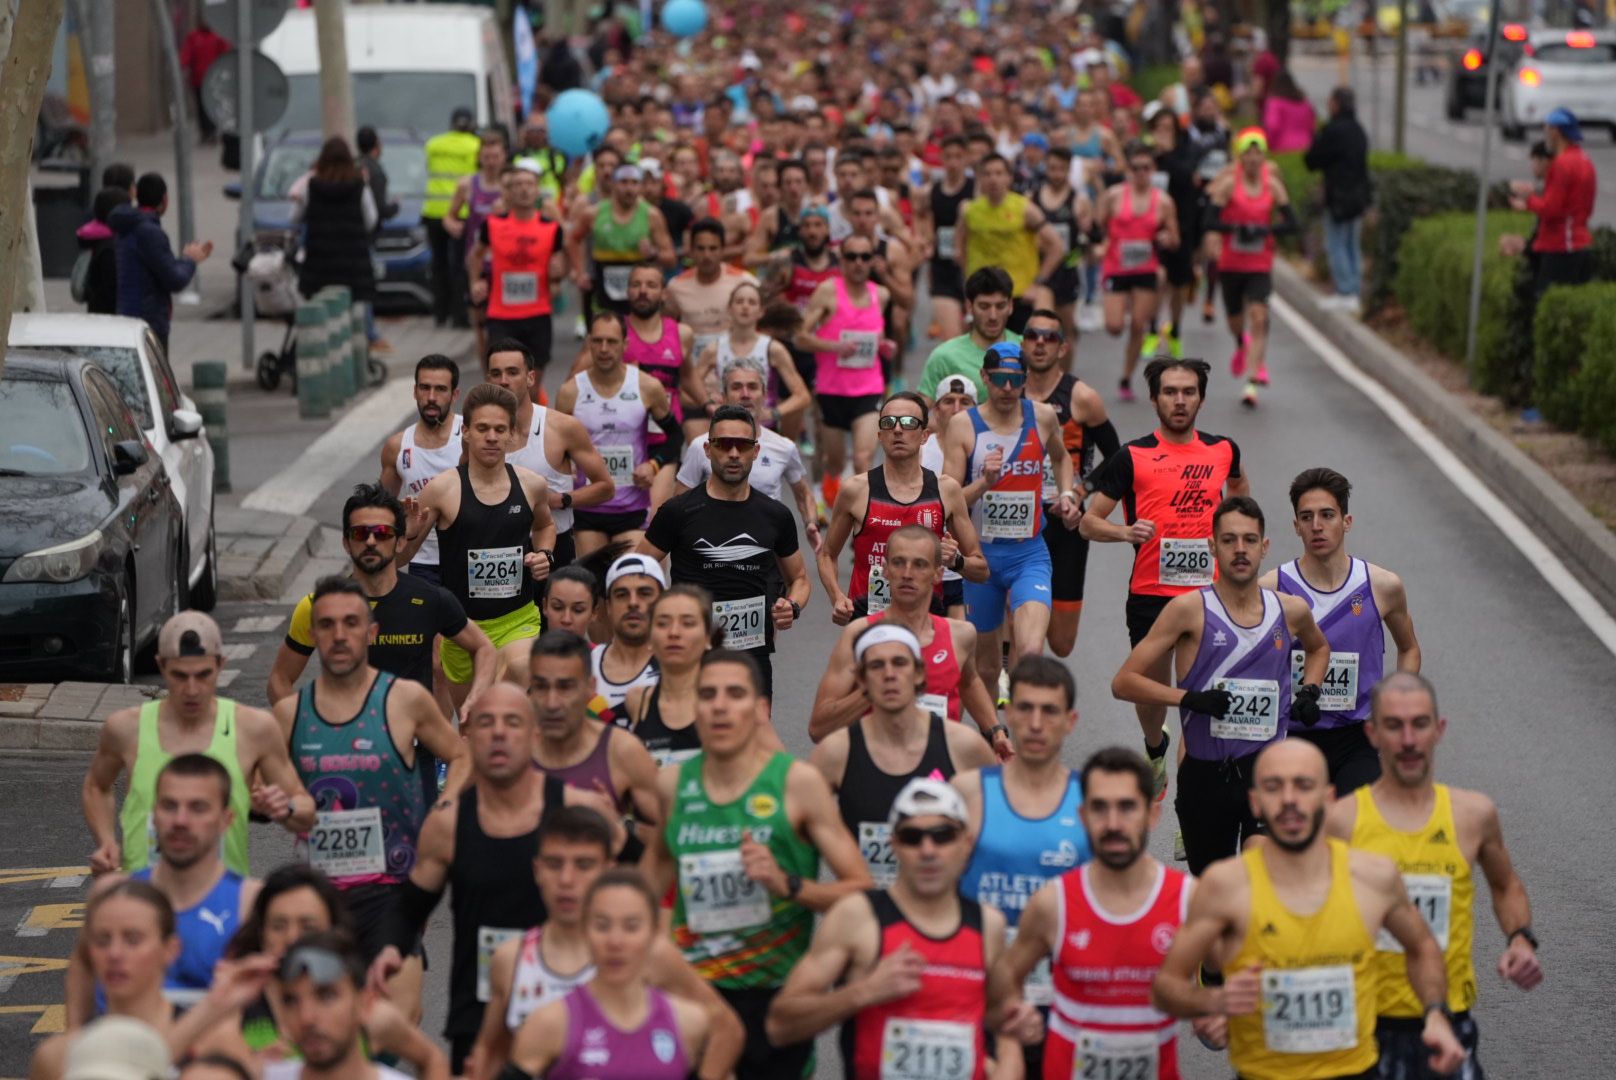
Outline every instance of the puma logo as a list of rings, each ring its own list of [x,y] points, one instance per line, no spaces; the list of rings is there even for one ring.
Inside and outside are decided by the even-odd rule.
[[[204,908],[198,908],[198,917],[212,927],[222,937],[227,934],[227,923],[231,920],[228,911],[222,912],[214,912]]]

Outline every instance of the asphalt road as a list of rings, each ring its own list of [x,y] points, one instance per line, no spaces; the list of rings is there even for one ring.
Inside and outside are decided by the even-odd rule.
[[[1407,79],[1407,125],[1404,135],[1405,150],[1434,164],[1480,171],[1485,129],[1482,110],[1472,108],[1461,122],[1449,120],[1444,111],[1446,68],[1439,80],[1418,86],[1414,81],[1414,57],[1410,55]],[[1360,53],[1354,57],[1348,82],[1357,92],[1359,118],[1369,133],[1372,148],[1389,150],[1395,147],[1394,103],[1396,83],[1395,56],[1389,52],[1374,63]],[[1584,147],[1598,174],[1599,190],[1592,221],[1596,224],[1616,224],[1616,140],[1604,129],[1586,128]],[[1334,57],[1293,56],[1293,74],[1323,116],[1329,91],[1340,81],[1340,69]],[[1528,145],[1542,136],[1534,131],[1524,142],[1505,142],[1495,127],[1488,173],[1490,180],[1531,180]]]
[[[1495,1077],[1541,1076],[1551,1053],[1556,1075],[1601,1076],[1610,1014],[1605,980],[1616,939],[1602,895],[1616,861],[1616,790],[1608,781],[1609,762],[1616,760],[1616,727],[1611,724],[1616,678],[1611,656],[1505,536],[1368,399],[1342,381],[1279,320],[1270,356],[1274,382],[1256,413],[1241,410],[1238,383],[1227,375],[1228,335],[1197,323],[1187,328],[1189,352],[1213,357],[1217,371],[1202,417],[1203,429],[1236,437],[1270,521],[1271,565],[1300,551],[1285,515],[1288,480],[1304,466],[1330,464],[1356,481],[1350,549],[1403,574],[1426,659],[1452,727],[1438,755],[1439,778],[1496,796],[1512,852],[1533,900],[1548,981],[1530,996],[1504,986],[1489,974],[1503,943],[1489,913],[1478,912],[1477,946],[1483,1062]],[[83,897],[82,868],[88,848],[75,797],[83,760],[12,757],[0,792],[0,828],[12,839],[0,875],[0,934],[10,935],[0,958],[0,1077],[23,1076],[31,1032],[51,1029],[50,1005],[61,1001],[61,976],[50,959],[65,956],[73,938],[71,905]],[[1108,683],[1127,652],[1122,615],[1129,551],[1096,545],[1091,557],[1087,614],[1072,667],[1078,681],[1081,722],[1065,756],[1073,765],[1102,744],[1139,745],[1132,709],[1110,699]],[[809,663],[778,663],[776,723],[794,752],[807,753],[806,711],[836,633],[817,587],[804,622],[785,636],[782,646]],[[224,612],[229,641],[255,647],[237,658],[233,696],[260,705],[284,606],[234,605]],[[1099,333],[1082,342],[1077,369],[1112,398],[1121,348]],[[349,484],[375,476],[374,446],[316,500],[311,512],[332,525]],[[252,471],[286,468],[307,441],[277,436],[264,414]],[[1124,439],[1149,431],[1154,419],[1149,405],[1107,402]],[[255,827],[253,863],[261,871],[287,856],[289,845],[276,830]],[[1187,1078],[1227,1077],[1227,1064],[1189,1040],[1183,1054]],[[442,975],[430,977],[425,1026],[439,1031],[443,1014]],[[1171,854],[1171,799],[1152,848],[1160,858]],[[441,913],[428,940],[429,953],[448,956]],[[836,1075],[835,1058],[822,1055],[822,1075]]]

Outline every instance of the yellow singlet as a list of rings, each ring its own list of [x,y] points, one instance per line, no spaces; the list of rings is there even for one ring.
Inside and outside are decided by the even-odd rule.
[[[999,265],[1011,275],[1017,298],[1034,284],[1040,265],[1036,236],[1026,228],[1027,198],[1011,191],[996,208],[980,195],[966,203],[963,212],[967,231],[965,276],[985,266]]]
[[[1459,847],[1449,787],[1437,783],[1435,805],[1427,822],[1418,831],[1402,831],[1385,822],[1367,786],[1356,789],[1356,820],[1350,845],[1391,858],[1398,866],[1412,900],[1444,950],[1448,979],[1448,1006],[1457,1013],[1470,1009],[1476,1001],[1476,980],[1472,962],[1474,880],[1470,866]],[[1379,971],[1379,1016],[1421,1018],[1425,1012],[1407,979],[1404,954],[1400,945],[1383,930],[1377,937],[1376,965]]]
[[[1229,1018],[1229,1055],[1236,1072],[1248,1080],[1319,1080],[1354,1075],[1375,1067],[1379,1056],[1375,1036],[1377,989],[1374,940],[1366,927],[1352,890],[1347,846],[1339,841],[1327,839],[1331,857],[1331,884],[1325,903],[1314,915],[1298,916],[1285,907],[1271,883],[1261,845],[1242,855],[1250,879],[1251,905],[1246,937],[1238,953],[1223,967],[1225,977],[1254,964],[1261,968],[1262,996],[1259,1012]]]

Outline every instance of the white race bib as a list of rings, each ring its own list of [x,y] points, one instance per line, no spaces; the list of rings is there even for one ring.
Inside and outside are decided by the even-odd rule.
[[[480,599],[506,599],[515,597],[520,593],[523,570],[523,549],[517,546],[487,549],[469,549],[467,555],[468,597]]]
[[[372,806],[353,810],[319,812],[315,825],[308,835],[307,851],[309,864],[332,877],[382,874],[387,869],[380,807]]]
[[[1069,252],[1072,248],[1072,227],[1070,222],[1052,222],[1048,222],[1059,239],[1062,252]]]
[[[936,231],[936,256],[941,259],[954,259],[957,255],[956,232],[957,226],[939,226]]]
[[[1023,491],[1004,491],[990,489],[983,494],[981,539],[986,540],[1024,540],[1033,537],[1038,493]]]
[[[1223,718],[1211,718],[1210,733],[1215,738],[1262,742],[1270,741],[1278,732],[1279,684],[1274,680],[1250,679],[1218,679],[1214,685],[1214,689],[1225,690],[1230,696],[1230,707]]]
[[[1154,1032],[1114,1032],[1080,1028],[1074,1046],[1072,1080],[1158,1080],[1159,1044]]]
[[[518,929],[479,926],[477,932],[476,959],[476,1001],[487,1003],[491,998],[490,966],[493,954],[505,942],[522,936],[525,931]]]
[[[700,748],[692,749],[659,749],[650,751],[651,756],[659,769],[671,764],[682,764],[700,753]]]
[[[874,367],[877,359],[880,337],[878,333],[863,331],[842,330],[838,340],[842,343],[852,342],[857,348],[852,356],[839,357],[838,366],[849,369],[868,369]]]
[[[538,275],[532,272],[514,272],[505,272],[500,275],[500,284],[502,299],[505,304],[522,305],[535,303],[538,299]]]
[[[1359,654],[1355,652],[1337,652],[1332,650],[1324,679],[1318,704],[1321,710],[1336,712],[1345,712],[1356,708],[1358,693]],[[1291,659],[1292,688],[1301,685],[1305,661],[1304,650],[1292,650]]]
[[[917,699],[917,705],[925,712],[948,718],[948,700],[945,694],[921,693]]]
[[[1174,586],[1203,587],[1213,583],[1213,561],[1208,538],[1162,537],[1159,544],[1158,573],[1161,584]]]
[[[595,447],[602,457],[611,478],[619,493],[633,485],[634,457],[634,450],[632,446],[614,445],[610,446],[603,445]]]
[[[679,873],[680,888],[685,907],[686,921],[691,930],[703,934],[728,932],[762,925],[769,921],[772,906],[768,892],[763,886],[746,875],[739,849],[680,855]]]
[[[1412,902],[1426,922],[1441,948],[1445,951],[1449,945],[1452,901],[1452,877],[1444,874],[1403,874],[1403,882]],[[1383,926],[1377,934],[1376,946],[1380,951],[1404,953],[1403,947]]]
[[[890,825],[886,822],[862,822],[858,824],[858,842],[860,851],[877,888],[888,888],[896,880],[897,866],[892,846]]]
[[[1354,973],[1350,965],[1339,965],[1288,970],[1268,970],[1262,974],[1264,1039],[1268,1050],[1280,1053],[1314,1054],[1354,1048],[1358,1044]]]
[[[1230,233],[1231,249],[1236,252],[1247,254],[1261,254],[1265,253],[1267,241],[1267,234],[1260,234],[1254,238],[1242,238],[1241,233],[1237,230]]]
[[[764,596],[755,596],[737,600],[727,600],[715,601],[712,608],[715,623],[725,631],[724,642],[726,648],[737,650],[760,648],[766,645],[766,626],[767,612]]]
[[[1052,504],[1057,500],[1059,492],[1057,488],[1055,475],[1051,459],[1046,456],[1043,463],[1041,498],[1047,504]]]
[[[874,614],[887,610],[890,606],[891,599],[890,584],[885,576],[883,564],[871,561],[867,577],[867,613]]]
[[[627,300],[629,286],[633,265],[604,265],[603,270],[603,283],[607,298],[613,301],[620,302]]]
[[[887,1020],[883,1031],[880,1073],[881,1080],[968,1080],[975,1075],[978,1028],[968,1023],[936,1020],[914,1020],[895,1017]]]
[[[1123,240],[1119,246],[1119,266],[1124,271],[1136,271],[1148,266],[1154,256],[1154,242],[1150,240]]]

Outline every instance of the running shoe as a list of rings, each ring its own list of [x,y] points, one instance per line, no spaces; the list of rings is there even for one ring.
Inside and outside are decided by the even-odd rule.
[[[827,528],[829,521],[829,510],[825,499],[822,490],[816,487],[815,492],[816,510],[818,522],[821,529]]]
[[[1147,752],[1147,759],[1151,766],[1154,778],[1154,801],[1159,803],[1164,800],[1168,786],[1168,758],[1167,753],[1170,743],[1170,738],[1164,730],[1163,735],[1164,740],[1161,757],[1150,756]]]
[[[997,697],[996,704],[999,709],[1005,709],[1009,706],[1010,688],[1009,673],[1001,667],[997,684]]]
[[[1255,408],[1258,403],[1258,385],[1256,381],[1248,380],[1243,393],[1241,401],[1242,405],[1249,408]]]
[[[1230,370],[1232,375],[1238,378],[1245,374],[1246,366],[1246,349],[1243,339],[1241,344],[1232,355],[1230,363]]]
[[[574,335],[576,340],[583,341],[588,335],[588,329],[586,320],[581,313],[575,321],[575,326]]]
[[[1124,403],[1132,403],[1136,401],[1136,395],[1129,383],[1125,382],[1120,384],[1119,393],[1119,400]]]
[[[1086,302],[1080,308],[1076,320],[1079,329],[1086,331],[1096,331],[1102,328],[1103,320],[1101,313],[1097,305],[1092,302]]]
[[[1182,341],[1177,327],[1171,327],[1166,335],[1168,353],[1175,359],[1182,359],[1184,355]]]
[[[1201,315],[1203,324],[1212,324],[1215,320],[1215,314],[1213,302],[1210,298],[1202,303]]]
[[[1175,830],[1173,859],[1181,863],[1187,861],[1187,852],[1184,841],[1182,830]]]
[[[1258,385],[1265,387],[1269,385],[1269,373],[1265,360],[1255,369],[1254,380]]]
[[[1160,343],[1160,337],[1156,331],[1152,330],[1143,339],[1141,345],[1141,355],[1153,357],[1157,354]]]

